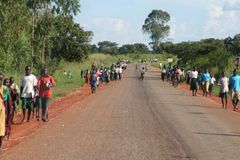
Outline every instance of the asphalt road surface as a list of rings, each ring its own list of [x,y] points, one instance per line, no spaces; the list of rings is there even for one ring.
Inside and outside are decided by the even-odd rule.
[[[240,159],[240,154],[239,150],[240,142],[240,114],[229,110],[225,110],[221,109],[220,105],[210,100],[200,96],[192,97],[189,91],[179,88],[174,88],[167,84],[160,81],[159,74],[152,68],[147,72],[143,81],[138,80],[139,73],[135,70],[135,66],[129,66],[122,81],[114,83],[102,90],[98,90],[96,94],[89,97],[70,108],[53,120],[49,122],[21,143],[3,154],[0,160],[176,160],[190,159],[213,160],[236,160]]]

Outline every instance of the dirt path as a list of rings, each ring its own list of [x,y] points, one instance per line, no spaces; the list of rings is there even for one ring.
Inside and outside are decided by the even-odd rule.
[[[227,110],[222,110],[217,103],[200,96],[196,97],[192,97],[190,92],[184,89],[178,88],[176,89],[159,80],[159,73],[151,67],[143,82],[139,81],[134,66],[128,68],[127,73],[122,81],[103,90],[98,91],[96,95],[86,98],[81,102],[66,110],[59,116],[42,127],[31,136],[21,143],[3,154],[0,158],[6,160],[40,160],[44,159],[53,160],[62,160],[66,159],[77,160],[143,160],[199,159],[207,160],[210,159],[218,160],[223,159],[239,159],[239,155],[236,150],[240,144],[240,128],[239,124],[240,118],[240,114]]]
[[[5,140],[4,143],[4,151],[8,150],[9,149],[23,141],[26,138],[30,136],[36,132],[39,128],[45,124],[45,123],[41,121],[37,121],[36,119],[32,119],[31,122],[23,123],[21,122],[22,118],[20,114],[20,117],[16,115],[15,118],[15,124],[13,125],[12,134],[10,140]],[[64,112],[67,108],[72,107],[74,104],[78,103],[87,97],[88,97],[93,94],[91,94],[89,85],[85,84],[85,85],[72,93],[64,97],[58,99],[50,103],[49,110],[49,120],[53,120],[59,115]],[[100,89],[107,87],[107,85],[102,85],[101,84]],[[110,86],[113,84],[109,85]]]

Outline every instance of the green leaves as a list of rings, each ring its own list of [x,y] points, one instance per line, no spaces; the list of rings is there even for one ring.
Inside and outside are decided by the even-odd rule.
[[[169,34],[170,30],[170,26],[167,24],[170,20],[170,16],[167,12],[160,10],[153,10],[148,16],[145,21],[144,25],[142,27],[143,32],[150,35],[150,39],[152,39],[152,42],[149,44],[151,44],[154,51],[159,52],[160,52],[160,42],[164,40]]]
[[[77,61],[87,57],[90,49],[89,44],[93,32],[86,31],[78,24],[73,21],[73,16],[80,12],[80,4],[79,0],[5,0],[0,0],[0,7],[0,64],[1,70],[7,70],[11,69],[16,70],[22,70],[23,67],[32,63],[35,67],[39,67],[43,65],[56,60],[65,59],[71,61]]]

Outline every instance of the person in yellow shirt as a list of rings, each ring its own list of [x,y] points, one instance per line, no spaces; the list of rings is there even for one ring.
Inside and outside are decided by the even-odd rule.
[[[7,88],[7,87],[2,84],[3,82],[3,76],[4,75],[0,74],[0,152],[2,151],[3,141],[3,139],[5,135],[5,114],[4,99],[4,93]]]

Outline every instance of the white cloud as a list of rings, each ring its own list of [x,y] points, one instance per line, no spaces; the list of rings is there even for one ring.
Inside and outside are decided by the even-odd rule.
[[[227,11],[232,11],[230,10],[234,11],[232,10],[236,11],[240,11],[240,0],[227,0],[224,5],[223,9]]]
[[[101,41],[107,40],[112,41],[119,43],[123,43],[124,41],[128,41],[129,37],[129,35],[131,32],[131,26],[127,22],[122,19],[118,18],[94,18],[89,25],[88,29],[89,28],[93,28],[92,29],[94,33],[94,39]],[[120,36],[121,38],[121,39],[119,38]],[[98,42],[93,42],[96,43]]]
[[[110,18],[106,17],[108,18],[93,18],[85,27],[92,31],[93,31],[94,35],[92,43],[96,44],[97,43],[101,41],[106,41],[104,40],[115,42],[119,44],[120,45],[124,44],[141,43],[145,43],[147,42],[146,38],[142,33],[141,26],[138,28],[134,27],[131,22],[126,21],[120,18]]]
[[[237,8],[229,7],[238,4],[240,5],[240,1],[238,0],[227,0],[226,2],[221,5],[213,5],[208,8],[208,17],[206,23],[204,27],[204,35],[205,37],[209,37],[224,38],[228,36],[232,36],[240,32],[240,27],[239,29],[240,23],[240,13],[237,9],[236,11]]]

